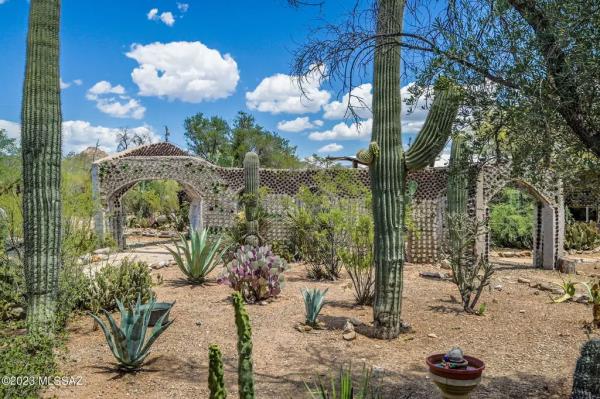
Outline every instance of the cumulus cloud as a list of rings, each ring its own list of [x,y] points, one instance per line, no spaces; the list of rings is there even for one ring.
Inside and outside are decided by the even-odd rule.
[[[200,42],[182,42],[163,43],[157,42],[148,45],[134,44],[131,49],[126,55],[138,62],[139,66],[133,70],[131,75],[133,80],[139,88],[139,95],[165,97],[171,100],[177,99],[185,102],[196,103],[225,98],[233,94],[239,80],[239,71],[236,61],[228,54],[222,55],[219,51],[209,48]]]
[[[146,108],[142,106],[140,102],[127,96],[124,87],[120,85],[114,86],[109,81],[100,81],[90,88],[86,94],[86,98],[96,102],[96,107],[102,112],[113,117],[120,118],[125,118],[142,119],[145,114]]]
[[[348,94],[344,95],[341,101],[333,101],[323,106],[325,112],[323,117],[327,119],[343,119],[352,115],[348,107],[350,105],[359,118],[370,118],[372,114],[371,110],[372,98],[372,85],[367,83],[356,87]]]
[[[100,148],[104,151],[109,152],[114,152],[118,144],[117,137],[120,129],[92,125],[90,122],[78,120],[63,122],[63,150],[65,153],[72,152],[80,152],[89,147],[94,146],[98,143]],[[160,139],[150,126],[145,125],[127,129],[132,134],[136,134],[148,136],[152,142],[158,142]],[[5,129],[11,138],[20,138],[20,124],[0,119],[0,129]]]
[[[309,117],[299,117],[293,120],[285,121],[280,121],[277,125],[277,129],[287,132],[300,132],[309,129],[322,126],[324,121],[319,120],[311,121]]]
[[[344,148],[343,146],[336,143],[330,143],[318,149],[317,152],[322,153],[331,153],[340,151]]]
[[[162,12],[159,16],[159,12],[158,8],[152,8],[146,15],[148,20],[156,21],[160,21],[164,23],[166,25],[170,27],[172,27],[175,23],[175,19],[173,13],[169,11],[165,12]]]
[[[263,79],[253,91],[246,93],[246,104],[249,109],[274,114],[284,113],[297,114],[314,113],[320,111],[323,106],[328,102],[331,96],[329,92],[320,88],[321,84],[317,72],[301,83],[304,90],[304,96],[299,84],[299,78],[281,73]]]
[[[147,14],[147,19],[150,20],[155,20],[158,16],[158,11],[160,11],[156,8],[152,8]]]
[[[185,13],[189,10],[189,4],[187,3],[183,3],[177,2],[177,6],[180,12]]]
[[[359,123],[355,122],[349,125],[343,122],[337,124],[332,128],[328,130],[311,132],[309,135],[309,139],[317,141],[332,140],[336,139],[341,140],[346,140],[367,139],[371,136],[373,119],[367,119]]]
[[[64,90],[70,87],[74,84],[78,86],[79,86],[82,84],[82,80],[78,79],[76,79],[71,82],[66,82],[61,79],[63,78],[60,78],[60,86],[61,90]]]

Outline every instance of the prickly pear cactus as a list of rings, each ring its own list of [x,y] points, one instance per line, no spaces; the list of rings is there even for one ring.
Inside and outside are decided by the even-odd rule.
[[[59,52],[60,0],[31,0],[30,6],[25,78],[24,83],[22,109],[23,208],[24,244],[24,269],[28,294],[27,320],[30,328],[42,331],[50,331],[48,327],[54,321],[60,264],[61,220],[61,126],[62,122],[60,93]]]
[[[589,341],[583,345],[580,356],[577,362],[573,378],[573,384],[572,399],[587,399],[600,398],[600,339],[595,339]]]
[[[247,225],[246,229],[245,244],[256,246],[260,245],[260,238],[258,230],[259,229],[257,217],[258,207],[259,173],[259,158],[257,154],[253,152],[248,152],[245,156],[243,164],[244,168],[244,177],[245,185],[244,198],[246,225]]]
[[[402,31],[402,23],[405,0],[379,0],[377,30],[378,36],[374,60],[373,89],[373,130],[371,144],[368,150],[362,150],[357,155],[358,159],[369,165],[371,177],[372,203],[375,228],[375,260],[376,278],[374,307],[374,336],[384,339],[393,339],[401,333],[401,315],[404,256],[404,226],[406,206],[405,197],[408,186],[407,177],[408,171],[421,169],[429,165],[441,151],[448,139],[458,108],[458,92],[455,86],[441,79],[436,86],[435,99],[422,130],[409,150],[404,152],[401,138],[400,47],[394,33]]]

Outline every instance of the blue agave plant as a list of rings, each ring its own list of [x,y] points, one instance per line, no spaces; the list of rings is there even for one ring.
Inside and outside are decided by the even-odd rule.
[[[306,289],[302,289],[302,294],[304,298],[305,307],[306,313],[306,319],[305,323],[308,325],[315,326],[317,321],[317,318],[324,304],[324,298],[328,290],[328,289],[323,290],[315,289],[308,289],[304,288]]]
[[[108,327],[99,316],[89,313],[98,322],[104,333],[108,344],[120,367],[127,371],[133,371],[139,369],[150,352],[151,346],[162,333],[172,324],[172,320],[168,320],[170,309],[157,321],[147,341],[146,338],[150,316],[155,304],[155,298],[151,299],[147,306],[142,305],[139,295],[135,306],[131,309],[126,309],[121,301],[117,300],[117,305],[121,315],[121,321],[119,326],[108,311],[101,309],[108,320]]]

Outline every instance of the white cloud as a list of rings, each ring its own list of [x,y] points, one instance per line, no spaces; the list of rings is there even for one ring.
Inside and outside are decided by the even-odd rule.
[[[83,83],[84,82],[80,79],[76,79],[72,82],[78,86],[81,86]]]
[[[301,83],[304,90],[304,96],[299,84],[299,78],[284,74],[277,74],[263,79],[257,87],[252,91],[246,93],[246,104],[249,109],[274,114],[284,113],[297,114],[314,113],[320,111],[323,105],[327,103],[331,96],[328,91],[320,89],[321,84],[317,72]]]
[[[99,126],[95,126],[90,123],[85,121],[76,120],[63,122],[63,151],[67,153],[72,151],[76,152],[80,152],[88,147],[98,145],[103,151],[114,152],[117,146],[117,135],[121,129]],[[6,129],[9,137],[14,138],[20,138],[20,124],[0,119],[0,129]],[[152,142],[157,142],[161,139],[156,135],[151,127],[147,125],[129,128],[129,133],[149,136]]]
[[[371,136],[373,119],[367,119],[359,124],[355,122],[349,125],[343,122],[337,124],[331,129],[324,131],[316,131],[309,134],[309,139],[317,141],[331,140],[335,139],[342,140],[346,140],[367,139]]]
[[[143,119],[146,109],[140,102],[127,96],[124,87],[120,85],[113,86],[109,81],[100,81],[90,88],[86,94],[86,98],[96,102],[96,107],[102,112],[116,118],[124,118]],[[118,96],[117,98],[113,94]]]
[[[19,138],[20,136],[20,125],[17,123],[5,120],[0,120],[0,130],[5,130],[9,138]]]
[[[170,12],[163,12],[160,16],[160,20],[166,25],[170,27],[174,25],[175,21],[173,14]]]
[[[71,83],[64,82],[61,77],[60,79],[60,86],[61,90],[64,90],[70,87],[71,85]]]
[[[234,93],[239,79],[239,72],[236,61],[228,54],[223,55],[218,51],[207,47],[200,42],[177,42],[163,43],[157,42],[147,45],[133,44],[131,50],[126,55],[138,62],[139,66],[132,71],[132,78],[139,88],[139,94],[143,96],[153,96],[166,97],[171,100],[177,99],[186,102],[194,103],[225,98]]]
[[[322,126],[323,122],[319,120],[311,122],[309,117],[299,117],[293,120],[285,121],[280,121],[277,125],[277,129],[287,132],[299,132],[316,127]]]
[[[177,2],[177,6],[180,12],[185,13],[189,10],[189,4],[187,3],[183,3]]]
[[[322,153],[331,153],[340,151],[344,148],[343,146],[336,143],[330,143],[332,144],[328,144],[318,149],[317,152]]]
[[[1,5],[7,2],[9,0],[0,0],[0,5]]]
[[[147,19],[150,20],[154,20],[157,18],[158,14],[158,9],[156,8],[152,8],[147,14]]]
[[[341,101],[333,101],[323,107],[325,111],[323,117],[326,119],[342,119],[353,115],[347,107],[350,105],[359,118],[370,118],[372,115],[371,109],[372,99],[372,86],[369,82],[356,87],[351,91],[351,95],[349,94],[344,95]]]

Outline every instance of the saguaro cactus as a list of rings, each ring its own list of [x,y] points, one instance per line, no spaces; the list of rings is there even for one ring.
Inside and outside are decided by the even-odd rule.
[[[453,139],[450,157],[447,195],[448,217],[449,223],[457,222],[457,215],[467,215],[468,182],[468,171],[470,154],[467,149],[466,144],[466,138],[462,135],[458,135]],[[456,235],[461,233],[456,229],[449,225],[449,242],[450,246],[455,252],[459,251],[458,245],[459,237]]]
[[[403,283],[404,248],[404,234],[403,223],[406,204],[404,199],[407,189],[407,172],[426,167],[439,153],[447,141],[458,109],[457,90],[448,82],[437,81],[435,99],[423,128],[408,152],[403,152],[401,136],[400,47],[394,34],[401,32],[405,0],[380,0],[378,4],[377,39],[374,62],[373,128],[372,141],[368,150],[360,151],[356,157],[370,165],[372,200],[375,229],[375,256],[376,278],[374,309],[375,337],[390,339],[398,336],[401,330],[401,303]]]
[[[28,295],[27,321],[31,328],[47,331],[54,318],[60,263],[61,219],[60,174],[61,158],[61,126],[62,122],[60,94],[59,55],[60,0],[31,0],[27,44],[26,69],[23,92],[22,113],[23,204],[24,242],[24,266]]]
[[[208,382],[210,393],[209,399],[225,399],[227,395],[224,383],[224,376],[222,358],[221,353],[217,345],[211,345],[209,348],[209,371]]]
[[[245,243],[249,245],[259,246],[260,242],[259,229],[257,217],[258,209],[259,171],[259,158],[257,154],[253,152],[248,152],[245,156],[243,164],[244,168],[244,179],[245,183],[244,200],[246,224],[247,228],[246,227]]]
[[[580,358],[577,361],[573,379],[573,384],[572,399],[588,399],[600,397],[600,340],[597,339],[589,341],[582,346]]]

